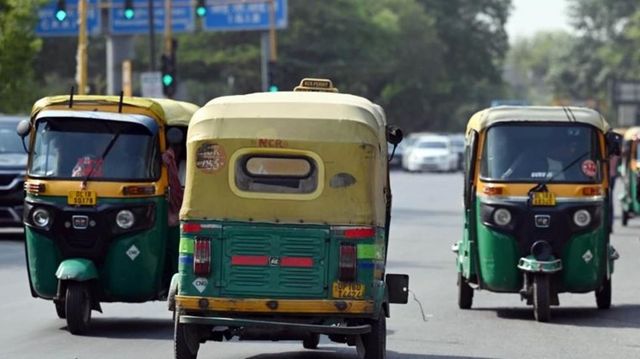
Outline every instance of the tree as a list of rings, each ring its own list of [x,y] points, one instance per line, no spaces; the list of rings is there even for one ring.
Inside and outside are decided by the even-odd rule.
[[[41,46],[41,41],[35,37],[34,30],[37,19],[37,8],[42,2],[37,0],[0,0],[0,112],[15,113],[28,113],[33,100],[31,91],[34,86],[33,75],[33,61]]]

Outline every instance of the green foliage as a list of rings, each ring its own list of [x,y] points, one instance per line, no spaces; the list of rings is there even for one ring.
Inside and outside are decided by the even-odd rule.
[[[37,18],[37,8],[42,1],[36,0],[0,0],[0,112],[11,113],[28,112],[32,103],[31,92],[34,86],[32,65],[34,57],[40,49],[41,41],[35,37],[34,30]]]

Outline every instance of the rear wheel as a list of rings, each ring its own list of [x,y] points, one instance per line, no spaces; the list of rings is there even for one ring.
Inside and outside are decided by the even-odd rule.
[[[598,289],[595,293],[597,305],[598,309],[609,309],[611,305],[611,299],[612,295],[611,288],[611,279],[609,278],[603,283],[602,287]]]
[[[458,272],[458,305],[460,309],[469,309],[472,307],[473,297],[473,288],[471,288],[467,282],[465,277],[463,276],[461,272]]]
[[[361,338],[362,346],[358,345],[358,350],[359,356],[365,359],[386,359],[386,318],[383,312],[380,315],[378,319],[371,322],[371,332],[362,335]]]
[[[174,324],[174,351],[175,359],[196,359],[199,348],[199,342],[192,337],[189,332],[189,328],[184,324],[179,323],[180,316],[176,314]]]
[[[309,336],[304,339],[303,340],[303,347],[306,349],[316,349],[318,348],[319,340],[319,334],[315,333],[311,333]]]
[[[534,275],[533,292],[533,297],[534,315],[536,320],[540,322],[548,322],[550,318],[550,302],[549,283],[549,279],[547,275]]]
[[[91,318],[91,299],[89,291],[85,284],[77,282],[69,282],[67,286],[65,302],[65,311],[68,329],[71,333],[76,335],[83,334],[88,330]]]
[[[65,306],[65,302],[63,301],[54,301],[54,303],[57,315],[60,319],[65,319],[66,317]]]
[[[622,222],[622,226],[627,226],[628,222],[630,216],[628,211],[624,211],[623,210],[621,220]]]

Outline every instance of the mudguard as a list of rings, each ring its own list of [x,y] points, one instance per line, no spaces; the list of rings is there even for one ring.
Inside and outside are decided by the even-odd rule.
[[[95,264],[91,260],[80,258],[71,258],[73,259],[68,259],[61,262],[56,272],[56,277],[62,281],[68,280],[79,281],[86,281],[98,278],[98,273]]]
[[[180,275],[179,273],[175,273],[172,277],[167,298],[167,302],[168,310],[170,311],[174,311],[175,309],[175,297],[178,291],[178,287],[180,279]]]

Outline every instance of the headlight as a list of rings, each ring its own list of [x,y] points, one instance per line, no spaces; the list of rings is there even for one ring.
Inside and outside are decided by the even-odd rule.
[[[509,224],[511,221],[512,217],[510,211],[504,208],[499,208],[494,212],[493,217],[495,223],[501,226],[505,226]]]
[[[49,212],[45,209],[41,208],[35,210],[32,214],[32,220],[35,225],[42,228],[47,226],[50,222],[50,216]]]
[[[128,210],[122,210],[117,214],[116,218],[116,222],[119,227],[123,229],[127,229],[131,228],[134,224],[135,220],[134,216],[132,212]]]
[[[591,220],[591,216],[589,212],[586,210],[582,209],[575,212],[573,218],[575,224],[580,227],[585,227],[590,224]]]

